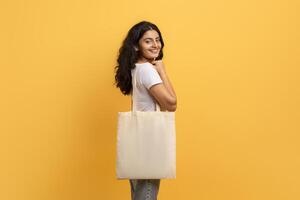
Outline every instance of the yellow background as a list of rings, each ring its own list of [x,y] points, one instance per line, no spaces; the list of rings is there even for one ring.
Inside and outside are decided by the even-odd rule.
[[[300,104],[300,56],[299,1],[281,0],[226,0],[200,1],[196,0],[148,1],[61,0],[37,1],[14,0],[0,2],[0,50],[0,114],[0,200],[111,200],[130,199],[129,181],[115,180],[116,126],[117,112],[130,110],[130,98],[123,96],[114,85],[114,68],[120,45],[130,27],[141,20],[147,20],[159,25],[165,41],[165,66],[178,95],[178,108],[176,112],[177,144],[177,180],[162,180],[159,195],[160,200],[300,200]]]

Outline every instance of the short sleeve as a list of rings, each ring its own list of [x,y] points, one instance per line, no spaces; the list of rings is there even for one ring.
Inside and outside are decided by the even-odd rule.
[[[140,79],[142,84],[149,90],[153,85],[158,84],[163,82],[160,77],[158,73],[154,67],[150,64],[148,65],[144,65],[141,70]]]

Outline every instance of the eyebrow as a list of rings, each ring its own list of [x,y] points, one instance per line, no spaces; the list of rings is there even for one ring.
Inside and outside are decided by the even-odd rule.
[[[153,39],[151,38],[144,38],[143,40],[149,39]],[[157,37],[154,39],[159,39],[161,37]]]

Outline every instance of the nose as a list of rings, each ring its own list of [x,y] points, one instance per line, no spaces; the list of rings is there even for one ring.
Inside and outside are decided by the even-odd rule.
[[[158,45],[156,41],[153,42],[155,43],[153,43],[156,48],[158,47]]]

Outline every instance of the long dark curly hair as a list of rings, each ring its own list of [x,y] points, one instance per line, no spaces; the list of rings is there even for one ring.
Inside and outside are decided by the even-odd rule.
[[[138,47],[139,41],[142,37],[145,32],[149,30],[156,30],[159,35],[161,43],[161,47],[159,55],[155,60],[159,60],[163,58],[163,50],[164,44],[162,36],[160,31],[156,25],[150,22],[146,21],[141,21],[133,26],[128,32],[126,37],[123,42],[119,50],[119,55],[117,60],[118,64],[115,68],[115,84],[121,91],[125,95],[130,95],[132,90],[132,82],[131,69],[135,69],[135,64],[138,60],[140,55],[138,50],[137,52],[134,47]]]

